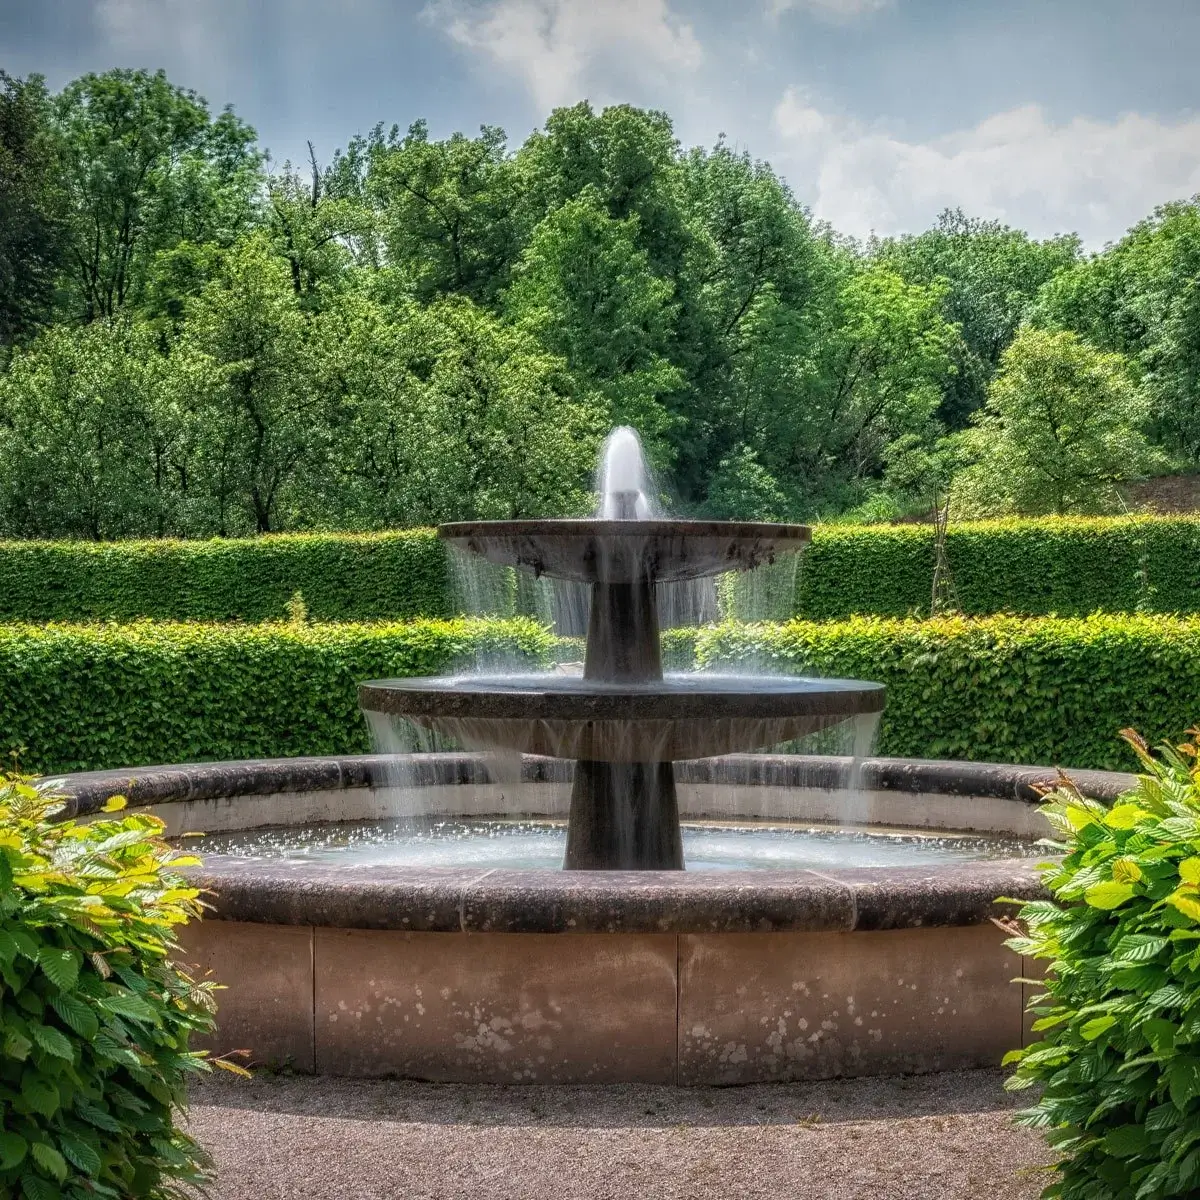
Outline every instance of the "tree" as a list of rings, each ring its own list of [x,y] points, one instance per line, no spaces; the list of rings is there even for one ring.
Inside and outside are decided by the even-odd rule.
[[[8,372],[0,377],[0,509],[7,532],[28,537],[78,537],[101,540],[148,533],[177,532],[174,470],[170,461],[180,442],[183,429],[168,380],[169,370],[149,330],[125,320],[97,322],[82,332],[63,325],[50,328],[15,356]]]
[[[18,81],[0,70],[0,346],[8,345],[34,332],[50,315],[57,274],[63,257],[62,196],[56,179],[58,155],[50,122],[49,98],[39,77]]]
[[[556,209],[534,230],[505,298],[505,313],[513,323],[535,335],[549,351],[564,358],[576,380],[576,391],[599,393],[613,424],[633,424],[650,445],[659,444],[671,421],[662,398],[682,385],[683,376],[665,357],[672,335],[672,286],[651,272],[646,252],[637,248],[638,221],[634,216],[619,222],[608,215],[595,188],[589,185],[579,196]]]
[[[191,421],[189,505],[198,523],[224,536],[249,529],[261,533],[301,525],[312,518],[311,497],[317,496],[331,433],[330,410],[309,369],[306,322],[286,262],[272,253],[266,237],[259,232],[224,254],[218,273],[189,306],[175,362],[193,373],[196,380]]]
[[[814,316],[790,310],[766,297],[755,316],[754,325],[762,324],[754,355],[745,357],[737,370],[747,376],[743,388],[757,398],[748,423],[762,464],[789,494],[794,513],[841,507],[859,496],[861,481],[882,471],[887,444],[906,432],[934,438],[938,428],[932,421],[944,381],[951,369],[950,351],[955,331],[941,316],[942,290],[908,283],[878,264],[866,269],[850,264],[835,299],[818,314],[822,323],[816,330],[804,327]]]
[[[582,512],[589,508],[590,472],[607,422],[599,406],[570,398],[566,367],[525,332],[508,327],[465,298],[448,298],[424,308],[410,301],[400,306],[380,303],[368,286],[349,294],[343,304],[318,318],[313,354],[320,385],[337,412],[337,469],[327,511],[336,522],[359,528],[430,524],[449,519],[508,518]]]
[[[261,157],[254,147],[254,131],[226,109],[214,121],[201,97],[170,84],[163,72],[116,70],[101,75],[89,74],[68,85],[53,103],[62,150],[63,181],[69,198],[67,277],[77,315],[85,321],[111,317],[128,302],[139,300],[154,253],[182,242],[231,244],[254,220]]]
[[[961,513],[1016,513],[1029,515],[1103,511],[1117,500],[1116,485],[1150,470],[1155,457],[1140,428],[1149,414],[1149,405],[1132,380],[1126,360],[1118,354],[1099,352],[1073,334],[1024,328],[1003,356],[986,404],[962,439],[976,461],[955,480],[956,509]]]
[[[424,301],[451,294],[465,295],[478,303],[493,303],[507,282],[520,250],[516,211],[519,194],[514,166],[507,155],[504,131],[484,126],[478,138],[470,139],[458,133],[443,141],[430,141],[425,121],[417,121],[401,139],[395,126],[386,138],[377,126],[364,151],[370,164],[365,188],[380,211],[382,234],[390,262],[410,280],[415,296]]]
[[[875,255],[909,282],[925,284],[945,280],[944,315],[959,327],[963,342],[956,349],[956,372],[948,378],[938,415],[950,429],[962,428],[985,400],[987,388],[1002,355],[1044,284],[1079,260],[1079,239],[1071,234],[1040,241],[998,222],[967,217],[960,209],[942,211],[934,228],[918,235],[886,240],[875,247]]]
[[[1045,327],[1074,330],[1100,348],[1126,354],[1143,376],[1143,386],[1152,406],[1151,434],[1169,453],[1193,469],[1200,465],[1200,198],[1161,206],[1152,216],[1134,226],[1119,243],[1049,283],[1041,295],[1035,317]]]

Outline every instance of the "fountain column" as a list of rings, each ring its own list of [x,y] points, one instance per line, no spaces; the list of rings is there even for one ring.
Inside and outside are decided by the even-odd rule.
[[[628,761],[617,746],[614,759],[606,761],[576,760],[564,868],[582,870],[617,869],[644,870],[673,870],[684,869],[673,763],[669,761]],[[593,682],[630,684],[662,682],[659,628],[654,579],[647,564],[633,582],[596,581],[592,586],[584,679]]]

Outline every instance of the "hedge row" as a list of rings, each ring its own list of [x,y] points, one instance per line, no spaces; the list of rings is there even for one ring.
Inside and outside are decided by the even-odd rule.
[[[367,678],[434,673],[481,658],[543,663],[579,647],[564,646],[531,621],[419,621],[406,624],[224,626],[141,623],[129,625],[0,627],[0,751],[23,746],[22,763],[29,770],[60,771],[192,760],[364,752],[367,729],[356,707],[356,685]],[[773,626],[723,626],[669,635],[667,656],[676,666],[750,664],[757,668],[876,679],[888,685],[889,697],[880,732],[881,754],[1104,767],[1133,766],[1116,732],[1133,725],[1151,739],[1176,738],[1200,718],[1200,618],[1094,616],[1086,619],[948,619],[926,622],[868,619]]]
[[[444,548],[430,529],[374,534],[277,535],[253,539],[108,543],[0,542],[0,620],[71,621],[91,618],[260,621],[282,619],[288,599],[300,589],[313,619],[324,621],[395,619],[416,616],[446,617],[463,608]],[[966,614],[1083,615],[1096,611],[1200,612],[1200,518],[1073,518],[971,523],[950,527],[945,547],[960,607]],[[934,561],[934,537],[929,526],[816,527],[797,578],[795,611],[808,619],[837,619],[859,613],[901,617],[928,612]],[[508,604],[519,593],[510,587]]]
[[[452,616],[445,550],[431,529],[376,534],[284,534],[251,539],[156,540],[103,543],[75,542],[0,542],[0,621],[130,620],[145,617],[169,620],[281,620],[290,597],[299,589],[313,619],[323,621]]]
[[[370,749],[366,726],[356,702],[357,684],[368,679],[443,673],[461,665],[518,661],[543,666],[552,656],[556,639],[531,621],[420,621],[405,623],[313,625],[216,625],[138,622],[133,624],[0,626],[0,751],[19,750],[22,770],[54,772],[199,760],[356,753]]]
[[[750,626],[727,625],[694,631],[693,660],[701,669],[745,664],[761,670],[876,680],[888,686],[888,697],[879,732],[879,752],[887,755],[1116,769],[1133,769],[1136,760],[1118,737],[1120,729],[1133,726],[1154,744],[1166,738],[1176,743],[1187,729],[1200,722],[1200,618],[1099,615],[1083,618],[947,618],[923,621],[874,618]],[[686,638],[679,634],[671,647],[675,662],[686,658]]]
[[[1128,518],[1052,518],[962,523],[948,527],[945,549],[959,608],[963,613],[1080,616],[1095,612],[1200,612],[1200,517],[1132,517]],[[928,613],[935,557],[935,537],[930,526],[819,527],[800,565],[795,612],[809,619],[834,619],[855,614],[901,617]]]

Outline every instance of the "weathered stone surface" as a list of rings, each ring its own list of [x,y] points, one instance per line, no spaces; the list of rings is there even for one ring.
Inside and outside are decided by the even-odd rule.
[[[676,939],[670,936],[576,936],[427,934],[321,929],[316,932],[316,1063],[321,1073],[504,1083],[537,1082],[674,1082],[676,1045]]]
[[[182,929],[180,960],[198,979],[213,978],[224,987],[218,994],[218,1025],[207,1046],[219,1055],[242,1049],[250,1051],[249,1062],[311,1072],[314,1068],[313,1017],[313,930],[304,926],[203,921],[190,923]]]
[[[1020,960],[1003,947],[1003,935],[991,925],[965,928],[840,934],[688,935],[680,937],[679,1082],[683,1084],[728,1084],[855,1075],[924,1072],[994,1064],[1021,1041],[1021,986],[1010,982],[1019,972]]]

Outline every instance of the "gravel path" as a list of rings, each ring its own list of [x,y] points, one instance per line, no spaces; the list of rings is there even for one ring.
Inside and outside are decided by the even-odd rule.
[[[699,1200],[823,1198],[876,1200],[897,1197],[937,1200],[1033,1200],[1043,1187],[1049,1154],[1036,1134],[1011,1126],[1014,1099],[1003,1092],[997,1072],[975,1071],[933,1076],[703,1090],[644,1086],[496,1087],[278,1077],[205,1081],[193,1093],[191,1130],[213,1153],[220,1173],[213,1200],[544,1200]]]

